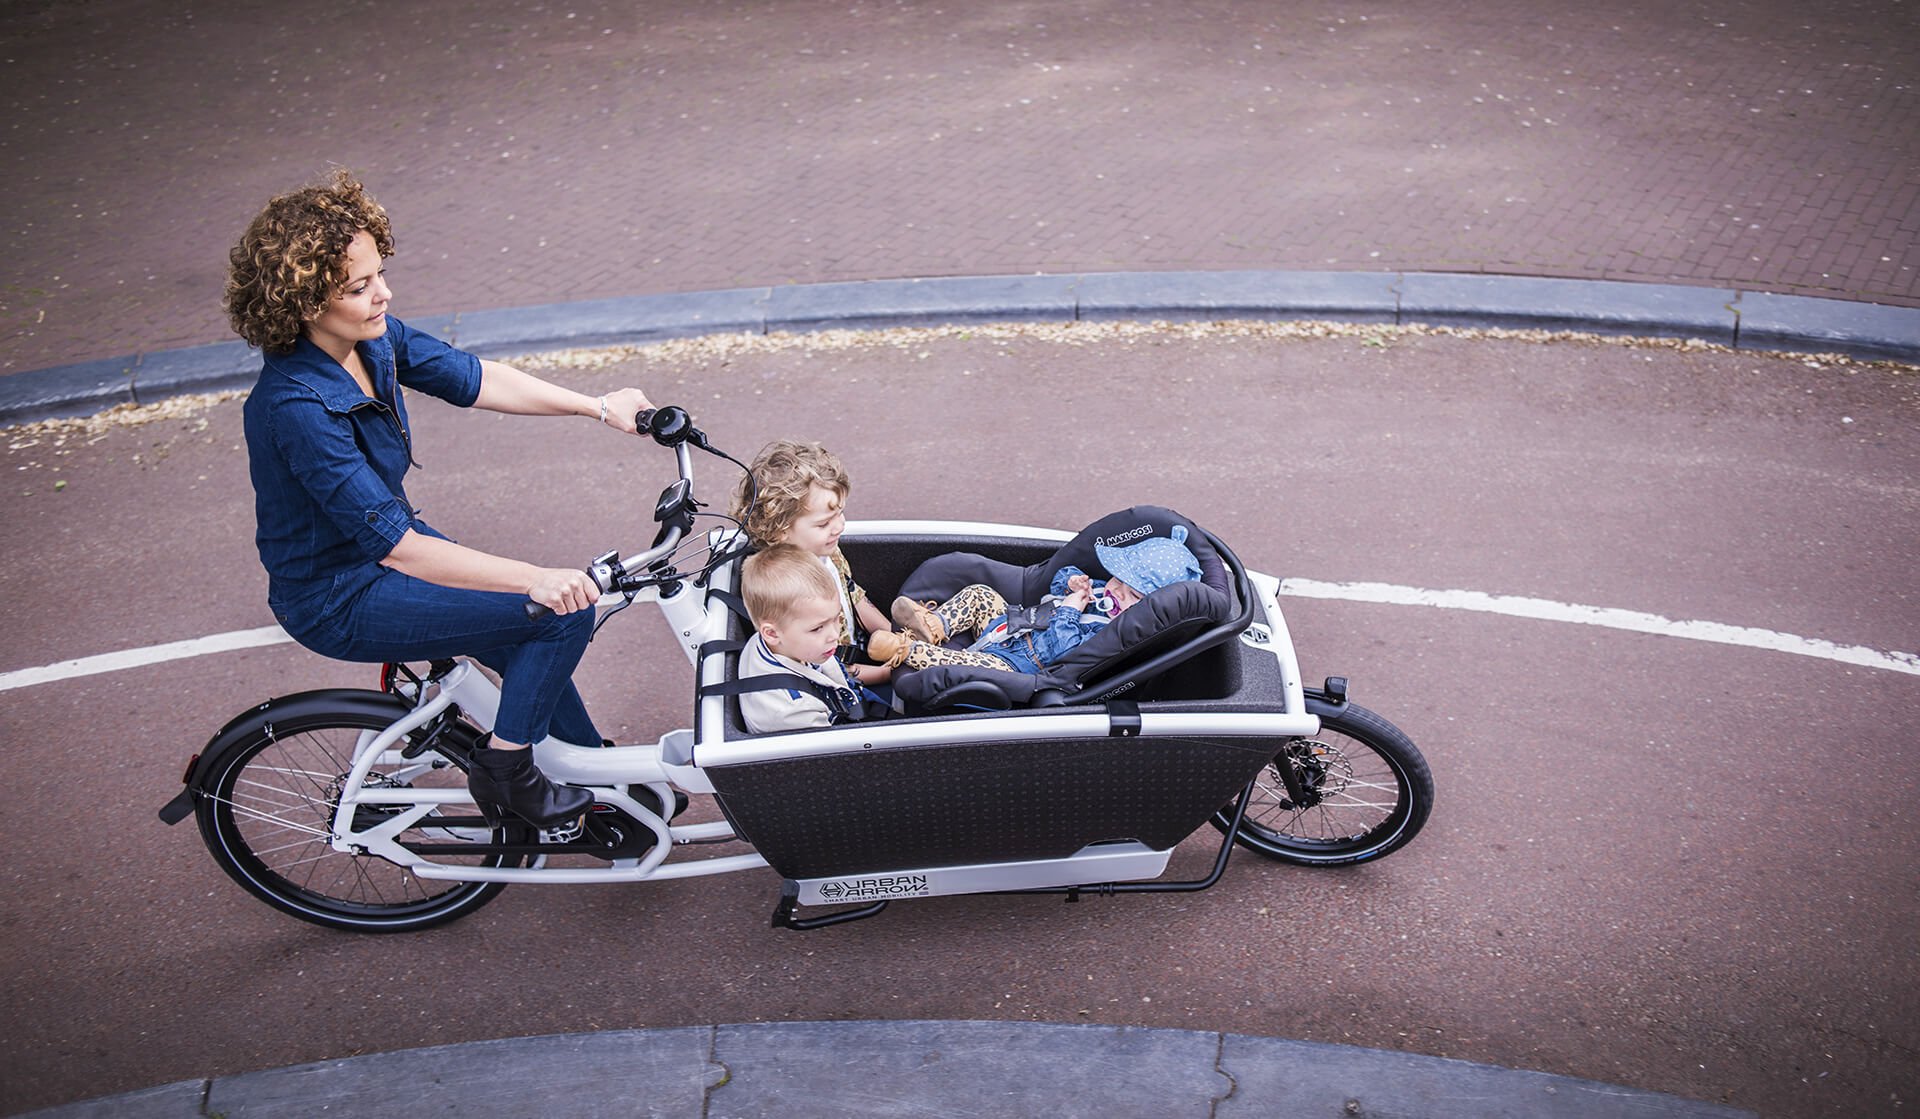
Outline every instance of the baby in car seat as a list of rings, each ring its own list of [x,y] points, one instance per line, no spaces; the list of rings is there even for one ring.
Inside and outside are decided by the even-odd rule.
[[[867,651],[885,666],[917,669],[939,664],[963,665],[1036,675],[1100,630],[1121,613],[1161,587],[1201,578],[1200,562],[1184,544],[1188,531],[1176,525],[1170,538],[1152,538],[1121,547],[1096,545],[1096,555],[1111,577],[1097,581],[1075,566],[1064,566],[1052,576],[1047,599],[1037,608],[1012,607],[995,589],[980,583],[966,586],[942,603],[921,603],[903,596],[893,603],[892,617],[907,633],[876,632]],[[976,637],[968,648],[952,648],[944,643],[964,633]]]

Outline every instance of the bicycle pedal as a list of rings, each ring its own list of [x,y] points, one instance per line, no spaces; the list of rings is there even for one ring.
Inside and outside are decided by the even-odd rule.
[[[596,847],[610,849],[617,847],[624,840],[625,832],[618,824],[618,812],[608,807],[596,805],[594,811],[590,811],[585,818],[584,834],[586,839]]]
[[[540,841],[544,844],[566,844],[578,841],[584,833],[582,818],[578,817],[568,822],[551,828],[544,828],[539,831]]]

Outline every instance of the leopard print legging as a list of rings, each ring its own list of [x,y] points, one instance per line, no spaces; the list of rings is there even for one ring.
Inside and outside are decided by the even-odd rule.
[[[978,634],[981,628],[1007,611],[1008,605],[1003,597],[989,586],[975,584],[964,587],[933,610],[950,638],[965,634]],[[1009,661],[985,652],[950,648],[915,639],[911,644],[902,663],[906,668],[918,669],[940,664],[973,666],[1010,671],[1018,671]]]

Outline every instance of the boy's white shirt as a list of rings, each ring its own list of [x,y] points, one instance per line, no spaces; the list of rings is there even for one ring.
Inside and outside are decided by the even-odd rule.
[[[771,689],[741,693],[740,700],[742,717],[751,731],[756,734],[831,725],[831,714],[825,703],[810,691],[798,689]],[[781,673],[792,673],[826,686],[859,690],[849,681],[837,657],[817,666],[771,651],[757,632],[739,654],[738,676],[742,679]]]

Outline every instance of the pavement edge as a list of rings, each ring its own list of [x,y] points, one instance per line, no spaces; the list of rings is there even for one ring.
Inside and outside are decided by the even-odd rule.
[[[610,1031],[492,1040],[382,1053],[179,1083],[31,1112],[27,1119],[262,1117],[456,1112],[477,1119],[534,1114],[705,1116],[890,1116],[948,1111],[1116,1118],[1122,1116],[1447,1115],[1456,1119],[1754,1119],[1754,1112],[1652,1091],[1418,1054],[1215,1032],[1092,1024],[909,1020],[769,1023]]]
[[[1744,349],[1823,353],[1920,365],[1920,308],[1690,286],[1457,273],[1231,271],[1051,274],[858,281],[661,294],[408,318],[410,323],[484,356],[572,347],[630,344],[716,333],[763,333],[1024,321],[1208,320],[1323,321],[1546,329],[1698,339]],[[76,363],[0,376],[0,426],[91,413],[123,403],[143,404],[182,394],[246,388],[260,365],[256,350],[235,341]]]

